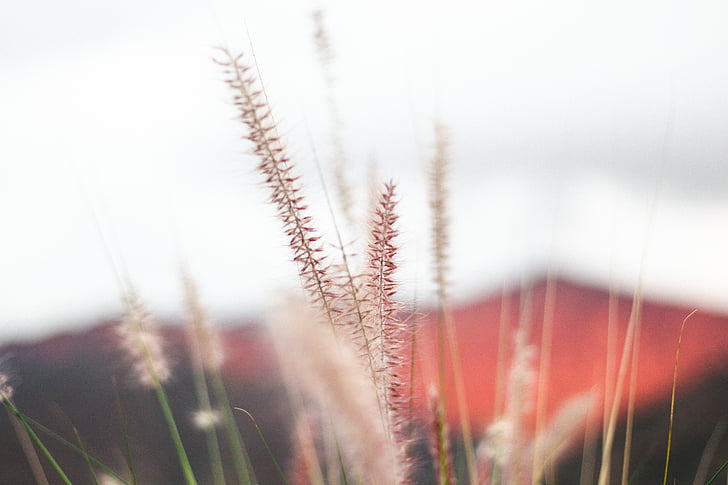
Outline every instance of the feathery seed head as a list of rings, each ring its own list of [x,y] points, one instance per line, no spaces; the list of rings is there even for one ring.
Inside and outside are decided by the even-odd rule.
[[[545,428],[539,432],[531,446],[528,455],[533,456],[533,448],[539,448],[548,452],[546,456],[542,457],[543,462],[535,463],[533,469],[538,474],[543,473],[547,466],[557,461],[568,449],[586,423],[588,414],[597,401],[595,392],[588,392],[571,397],[559,410]]]
[[[316,50],[322,65],[326,66],[330,65],[334,58],[334,56],[329,36],[324,24],[324,15],[322,9],[318,9],[313,12],[312,16],[314,24],[314,39]]]
[[[208,371],[213,371],[220,368],[224,360],[224,354],[217,330],[209,318],[200,301],[197,289],[193,279],[187,273],[183,273],[183,282],[189,322],[187,328],[189,343],[194,358]]]
[[[297,264],[303,287],[310,299],[322,309],[332,325],[336,317],[336,311],[330,303],[333,298],[332,281],[329,275],[330,271],[310,217],[306,212],[307,208],[297,175],[293,173],[291,161],[286,152],[284,143],[277,131],[277,127],[263,90],[257,86],[261,83],[252,73],[251,67],[242,63],[242,55],[235,56],[223,49],[226,59],[219,62],[228,78],[227,82],[235,93],[233,100],[239,114],[239,119],[247,126],[247,133],[243,136],[252,143],[253,153],[259,160],[257,169],[264,176],[265,184],[270,192],[270,200],[276,208],[286,234],[290,239],[289,245],[293,252],[293,259]]]
[[[299,301],[292,300],[270,321],[275,340],[279,345],[284,365],[303,392],[316,401],[320,408],[331,412],[336,432],[342,442],[344,455],[357,474],[367,478],[366,483],[381,485],[394,485],[399,475],[394,450],[385,433],[386,426],[379,413],[375,387],[360,360],[356,350],[349,341],[339,338],[331,327],[321,324],[323,318],[320,312],[305,305]]]
[[[450,223],[447,206],[448,195],[447,180],[447,175],[450,163],[449,142],[447,131],[444,125],[437,123],[435,127],[435,135],[436,139],[435,154],[431,160],[429,174],[430,184],[429,195],[432,221],[431,222],[433,242],[435,280],[442,299],[446,298],[448,280],[447,282],[449,238],[449,227]]]
[[[514,454],[513,443],[514,445],[514,431],[513,422],[507,418],[501,417],[489,425],[486,431],[486,435],[477,453],[500,467],[505,467]]]
[[[158,332],[157,326],[153,317],[146,309],[138,297],[134,292],[130,292],[126,304],[126,314],[123,320],[117,327],[117,335],[120,339],[120,344],[127,354],[131,367],[132,373],[136,382],[145,387],[153,387],[168,380],[171,375],[170,365],[164,352],[162,339]]]

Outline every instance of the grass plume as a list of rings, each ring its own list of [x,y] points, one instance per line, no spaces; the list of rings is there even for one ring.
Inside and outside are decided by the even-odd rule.
[[[215,61],[222,66],[227,77],[227,83],[234,93],[233,102],[238,112],[240,121],[248,128],[244,136],[252,145],[252,152],[258,159],[257,169],[263,175],[265,184],[269,188],[270,200],[275,207],[294,255],[293,259],[297,263],[303,288],[314,303],[320,306],[330,323],[335,324],[335,309],[332,305],[332,284],[327,263],[311,216],[307,214],[307,206],[301,192],[300,179],[294,172],[285,148],[285,144],[278,132],[277,127],[263,90],[251,66],[244,64],[242,54],[234,55],[226,49],[221,49],[225,59]]]

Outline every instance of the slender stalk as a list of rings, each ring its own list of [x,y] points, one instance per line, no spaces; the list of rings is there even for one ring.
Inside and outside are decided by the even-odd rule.
[[[476,462],[462,369],[462,364],[447,294],[448,251],[449,245],[449,217],[447,211],[449,192],[446,186],[448,167],[450,162],[449,143],[446,127],[438,122],[435,126],[436,152],[432,159],[430,169],[430,206],[432,214],[432,243],[434,258],[435,283],[437,287],[438,309],[437,315],[438,343],[438,369],[441,405],[445,415],[447,406],[446,395],[446,345],[450,355],[450,361],[452,365],[457,404],[470,484],[476,485],[477,477]]]
[[[630,377],[627,414],[625,441],[623,456],[621,482],[622,485],[628,485],[631,457],[631,452],[633,433],[636,394],[639,365],[639,353],[641,337],[641,313],[638,317],[638,323],[635,332],[635,337],[633,343],[632,355],[630,369]]]
[[[433,449],[433,458],[436,475],[437,485],[455,485],[455,478],[450,453],[450,445],[444,408],[438,394],[437,389],[430,389],[429,401],[431,417],[432,421],[431,426]]]
[[[63,482],[67,485],[72,485],[72,483],[60,465],[55,459],[51,453],[28,423],[23,415],[22,415],[11,401],[3,396],[0,396],[0,400],[9,412],[17,419],[28,434],[33,442],[40,450],[42,455],[48,460]]]
[[[179,433],[166,393],[159,382],[155,387],[155,392],[160,405],[178,456],[185,480],[188,485],[198,485],[190,463]]]
[[[280,477],[284,483],[286,485],[289,483],[279,464],[268,443],[264,436],[260,427],[255,419],[251,413],[243,408],[236,407],[233,409],[242,412],[248,416],[253,424],[269,456],[273,462],[276,469]]]
[[[666,457],[663,480],[663,485],[667,485],[668,473],[673,432],[674,414],[676,387],[677,383],[677,373],[680,350],[685,326],[689,318],[693,316],[698,310],[696,309],[686,316],[681,325],[675,359],[671,394],[670,409],[668,433]]]
[[[236,474],[240,485],[252,485],[255,481],[252,469],[245,446],[230,405],[230,402],[222,377],[219,372],[212,373],[212,387],[216,402],[221,409],[227,436],[232,448]]]
[[[129,439],[127,422],[118,387],[117,382],[115,377],[112,377],[112,381],[116,405],[121,427],[124,444],[124,454],[128,469],[131,477],[132,485],[138,485]]]
[[[94,485],[99,485],[97,475],[92,463],[90,456],[86,450],[82,439],[80,434],[77,428],[74,425],[73,428],[74,434],[79,444],[79,448],[82,450],[84,459],[85,459],[94,483]]]
[[[612,449],[617,420],[617,416],[621,402],[622,393],[628,369],[628,363],[631,352],[634,348],[634,344],[635,334],[638,326],[641,301],[641,289],[638,284],[633,297],[632,308],[623,346],[621,358],[613,395],[610,407],[608,423],[602,451],[600,471],[598,481],[598,485],[606,485],[609,481],[611,470],[611,463]]]
[[[105,464],[97,459],[93,456],[88,454],[82,449],[67,440],[43,425],[29,417],[30,416],[23,415],[24,420],[31,426],[39,430],[53,439],[82,456],[98,467],[104,470],[108,474],[116,479],[122,484],[129,485],[127,481],[125,480]]]
[[[346,314],[353,312],[355,316],[354,324],[356,336],[360,338],[363,343],[363,353],[367,360],[368,367],[372,382],[376,384],[377,378],[377,369],[374,362],[373,347],[365,327],[365,313],[362,308],[362,299],[352,271],[351,266],[333,206],[314,143],[310,132],[306,124],[307,134],[326,204],[328,208],[337,242],[337,248],[341,255],[341,267],[345,281],[343,290],[347,297],[348,302],[352,308],[342,313]],[[379,394],[379,389],[375,387],[378,402],[382,403],[383,399]],[[384,421],[384,410],[380,404],[380,413]]]
[[[556,298],[556,286],[551,271],[549,271],[546,283],[543,320],[542,325],[542,335],[536,399],[537,399],[536,412],[536,425],[535,430],[538,434],[545,424],[548,399],[548,391],[550,376],[551,356]],[[545,461],[543,455],[552,450],[543,450],[540,441],[534,442],[534,454],[531,478],[532,485],[537,485],[539,479],[544,470],[537,470],[538,466]]]
[[[30,436],[17,417],[8,409],[7,412],[27,460],[29,464],[33,475],[38,485],[49,485],[49,483],[37,453],[34,447]]]
[[[189,321],[187,327],[187,340],[192,362],[194,387],[200,412],[209,414],[213,421],[204,426],[204,429],[213,478],[214,485],[225,485],[225,477],[220,447],[218,438],[214,412],[210,398],[208,382],[208,372],[215,372],[219,370],[223,357],[217,333],[202,306],[194,280],[184,268],[181,273]]]
[[[323,13],[320,9],[312,14],[316,29],[314,36],[316,48],[326,85],[326,97],[331,124],[330,138],[334,150],[333,157],[333,179],[340,208],[349,229],[354,228],[356,221],[353,212],[353,193],[346,176],[347,164],[347,157],[341,135],[341,118],[335,96],[335,78],[332,71],[332,66],[334,59],[334,55],[329,36],[323,21]]]
[[[722,472],[728,468],[728,460],[726,460],[723,464],[716,472],[707,483],[706,485],[711,485],[715,482]]]
[[[215,423],[212,423],[204,428],[206,441],[211,464],[214,485],[225,485],[225,476],[223,467],[221,451]],[[206,377],[203,369],[198,369],[195,373],[196,391],[201,409],[205,412],[214,413],[211,403],[209,395]]]

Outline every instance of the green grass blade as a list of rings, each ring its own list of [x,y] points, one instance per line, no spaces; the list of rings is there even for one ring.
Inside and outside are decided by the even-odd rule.
[[[98,479],[95,470],[91,461],[89,457],[90,457],[83,443],[83,441],[77,428],[73,425],[73,431],[77,441],[78,441],[79,447],[83,452],[83,456],[86,462],[93,480],[94,485],[99,485]]]
[[[212,378],[213,392],[217,403],[220,407],[223,413],[224,422],[227,435],[233,449],[233,456],[235,463],[235,468],[240,485],[252,485],[254,482],[253,472],[245,447],[243,440],[235,420],[225,386],[222,380],[221,373],[218,371],[213,374]]]
[[[268,443],[263,434],[261,429],[252,414],[243,408],[235,407],[234,409],[238,411],[242,412],[248,416],[252,422],[255,427],[258,434],[261,440],[265,447],[268,454],[272,460],[277,471],[279,475],[285,484],[288,485],[289,483],[286,477],[272,451],[270,448]]]
[[[35,479],[37,485],[50,485],[37,452],[29,435],[16,416],[6,409],[7,413],[27,461],[31,469],[31,473]]]
[[[128,433],[126,418],[117,383],[116,378],[112,376],[112,382],[117,410],[122,430],[124,445],[124,452],[127,465],[131,478],[132,485],[138,485],[131,450]]]
[[[72,485],[72,483],[63,470],[59,463],[58,463],[39,437],[31,427],[24,417],[9,399],[3,399],[2,404],[17,418],[28,433],[31,439],[50,463],[61,479],[66,485]]]
[[[728,468],[728,460],[726,460],[723,464],[707,483],[706,485],[712,485],[718,478],[722,472]]]
[[[214,485],[225,485],[225,477],[219,440],[215,422],[204,428],[206,439],[208,452],[213,478]],[[203,412],[214,413],[210,399],[208,387],[207,376],[201,365],[197,365],[194,371],[195,388],[198,405]]]
[[[134,485],[125,480],[104,463],[87,453],[82,449],[64,438],[45,426],[31,418],[21,413],[25,421],[31,426],[37,429],[82,456],[114,478],[118,480],[125,485]]]
[[[171,436],[187,485],[198,485],[184,447],[166,394],[160,382],[157,381],[155,387],[156,394]]]

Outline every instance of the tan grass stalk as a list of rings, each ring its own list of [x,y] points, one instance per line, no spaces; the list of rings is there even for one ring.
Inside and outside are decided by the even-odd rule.
[[[547,276],[542,327],[542,336],[540,350],[540,357],[538,369],[538,381],[536,395],[537,402],[536,407],[536,432],[540,433],[545,422],[546,416],[550,378],[551,357],[556,299],[556,286],[551,270]],[[534,452],[532,476],[532,485],[536,485],[542,474],[539,468],[545,460],[543,455],[548,452],[548,447],[542,447],[541,439],[534,442]]]
[[[530,482],[533,453],[532,448],[528,455],[524,454],[526,443],[522,428],[524,416],[531,410],[532,398],[536,382],[533,361],[536,348],[528,343],[531,320],[531,289],[523,289],[518,327],[515,332],[513,354],[506,381],[507,385],[504,402],[504,413],[498,416],[486,430],[486,436],[479,446],[478,454],[482,463],[478,468],[490,470],[491,483],[508,484],[512,485]]]
[[[187,334],[189,345],[193,359],[201,368],[208,372],[215,372],[219,370],[224,360],[224,354],[219,335],[215,325],[211,322],[207,313],[201,302],[196,284],[188,272],[182,270],[182,281],[184,292],[184,299],[188,317]]]
[[[606,356],[605,367],[604,386],[602,435],[602,447],[605,443],[609,421],[609,399],[614,397],[617,347],[617,329],[619,305],[619,300],[615,283],[611,282],[609,288],[608,314],[607,329]]]
[[[290,468],[290,474],[289,479],[290,485],[324,485],[325,483],[319,464],[318,454],[316,450],[315,439],[313,433],[314,428],[310,422],[310,418],[307,413],[302,412],[296,420],[293,435],[294,440],[293,447],[293,456]]]
[[[639,368],[639,353],[641,338],[641,306],[636,316],[637,320],[633,343],[633,348],[631,353],[630,376],[625,437],[625,443],[623,453],[621,481],[621,485],[628,485],[629,477],[633,431],[638,372]]]
[[[434,259],[435,282],[437,290],[438,304],[438,370],[441,405],[445,411],[448,405],[445,398],[446,382],[446,347],[450,354],[458,409],[470,484],[476,485],[477,477],[476,461],[463,375],[462,366],[455,328],[449,304],[448,285],[449,218],[447,206],[449,194],[447,187],[447,178],[450,160],[448,133],[444,125],[436,122],[435,129],[436,150],[430,165],[430,185],[429,194],[430,198],[432,243]]]
[[[676,352],[672,384],[670,407],[669,423],[668,430],[667,447],[665,465],[663,481],[663,485],[667,485],[668,474],[672,441],[674,417],[675,398],[677,383],[677,372],[679,359],[679,355],[683,336],[685,326],[687,322],[698,310],[696,309],[686,316],[681,325]]]
[[[523,423],[524,417],[532,409],[536,380],[536,374],[533,363],[536,351],[535,347],[529,344],[530,329],[532,322],[532,288],[522,290],[526,294],[521,303],[518,327],[515,333],[515,341],[512,361],[508,376],[508,384],[506,398],[505,418],[512,428],[510,435],[511,442],[506,449],[517,450],[524,446]],[[504,472],[510,482],[516,484],[525,479],[530,474],[523,467],[523,463],[516,460],[514,455],[505,463]]]
[[[447,279],[448,267],[449,236],[448,193],[447,183],[449,170],[450,156],[449,138],[444,124],[436,123],[435,128],[435,153],[432,159],[429,170],[431,221],[431,228],[433,241],[432,246],[434,258],[435,281],[437,286],[438,296],[441,300],[446,300],[449,283]]]
[[[353,192],[350,184],[347,179],[346,174],[348,163],[348,159],[341,134],[341,118],[335,95],[335,78],[332,68],[335,57],[328,32],[325,27],[323,11],[319,9],[313,13],[313,18],[315,30],[314,35],[315,45],[326,84],[326,98],[332,125],[331,140],[333,148],[333,179],[339,205],[345,221],[350,229],[355,228],[356,222],[353,211]]]
[[[242,63],[242,55],[235,55],[223,48],[226,59],[215,61],[222,66],[227,77],[226,81],[234,92],[234,104],[239,113],[239,119],[247,126],[247,132],[243,137],[252,143],[252,152],[260,159],[257,168],[265,178],[265,184],[270,192],[270,200],[276,208],[294,255],[293,259],[297,264],[303,288],[313,303],[319,305],[331,324],[335,323],[336,310],[332,305],[332,283],[326,261],[311,216],[307,214],[307,206],[301,191],[299,176],[294,173],[290,159],[286,153],[285,144],[278,133],[275,121],[259,80],[251,67]]]
[[[618,414],[622,399],[624,384],[628,371],[628,363],[630,360],[631,352],[634,351],[634,342],[639,320],[640,309],[642,302],[640,285],[638,284],[633,297],[632,308],[623,346],[622,352],[612,398],[609,408],[606,433],[602,450],[600,470],[598,480],[598,485],[608,485],[611,473],[611,464],[612,450]]]
[[[281,357],[281,372],[287,396],[287,401],[291,409],[291,414],[294,418],[294,431],[292,435],[293,454],[288,466],[288,477],[291,484],[304,485],[325,485],[321,462],[316,446],[318,433],[315,429],[318,425],[317,418],[306,403],[298,376],[297,366],[293,359],[285,358],[292,343],[290,334],[282,316],[286,313],[282,307],[269,321],[273,345],[277,354]],[[294,300],[292,304],[301,305],[300,301]],[[287,335],[283,338],[277,338],[281,334]]]
[[[519,452],[525,445],[525,437],[523,431],[523,421],[530,407],[534,386],[536,382],[533,364],[535,353],[535,347],[526,344],[525,330],[519,329],[516,335],[516,344],[513,363],[509,375],[509,381],[508,396],[506,405],[505,422],[510,425],[511,429],[504,437],[511,439],[511,443],[505,443],[502,453],[507,454],[502,460],[502,471],[508,479],[508,483],[519,484],[525,482],[530,474],[530,470],[526,470],[524,461]]]
[[[338,311],[337,321],[349,331],[351,338],[360,348],[363,358],[367,361],[373,383],[377,381],[377,369],[374,362],[374,352],[370,340],[371,336],[365,327],[367,323],[365,319],[367,311],[363,307],[366,294],[364,290],[366,274],[354,274],[352,265],[356,260],[356,254],[350,254],[347,247],[344,243],[327,187],[316,152],[315,145],[311,141],[311,148],[316,164],[317,170],[333,225],[337,243],[337,248],[341,257],[340,261],[330,267],[332,286],[332,295],[336,294],[336,303]],[[372,188],[372,199],[376,198],[374,186]],[[382,416],[384,420],[384,413],[382,408]],[[372,206],[376,208],[376,202]],[[311,137],[309,132],[309,141]]]
[[[508,338],[510,334],[510,324],[511,298],[506,289],[504,284],[501,294],[501,300],[498,337],[498,346],[494,404],[494,416],[499,416],[503,412],[505,397],[507,365],[507,356]]]
[[[428,392],[428,402],[431,419],[430,427],[432,448],[433,463],[435,471],[436,481],[437,485],[455,485],[456,481],[452,461],[448,428],[444,409],[437,388],[431,386]]]
[[[595,411],[603,415],[603,406],[592,406],[589,410],[586,420],[586,424],[583,435],[580,476],[579,485],[592,485],[595,480],[597,456],[599,419],[597,419],[598,415],[594,415]],[[595,375],[595,382],[597,381]],[[602,395],[602,401],[604,400]]]

